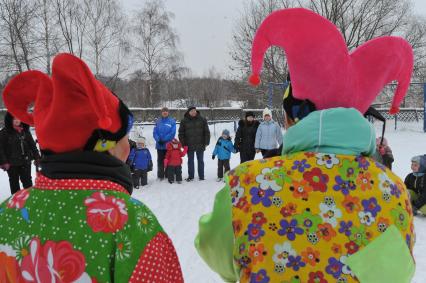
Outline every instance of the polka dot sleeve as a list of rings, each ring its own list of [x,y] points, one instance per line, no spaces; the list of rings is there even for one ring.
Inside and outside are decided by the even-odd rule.
[[[168,283],[172,282],[177,283],[184,282],[180,264],[176,252],[172,243],[168,236],[163,233],[158,233],[157,236],[150,241],[144,250],[138,261],[129,281],[130,283],[143,282]]]

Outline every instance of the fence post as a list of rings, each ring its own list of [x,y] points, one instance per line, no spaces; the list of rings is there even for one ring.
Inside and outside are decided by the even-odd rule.
[[[424,126],[424,132],[426,132],[426,83],[424,83],[423,87],[424,87],[423,91],[424,89],[424,114],[423,118],[424,122],[423,128]]]

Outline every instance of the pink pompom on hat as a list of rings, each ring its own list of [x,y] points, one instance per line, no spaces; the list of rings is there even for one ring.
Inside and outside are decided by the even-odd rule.
[[[294,97],[302,100],[307,99],[314,103],[318,110],[338,107],[357,108],[361,113],[365,113],[385,85],[394,81],[398,82],[390,111],[391,115],[399,112],[399,106],[405,95],[410,83],[413,66],[413,53],[411,45],[403,38],[391,36],[378,37],[363,44],[350,53],[343,37],[335,25],[325,18],[309,10],[301,8],[290,8],[276,11],[270,14],[261,24],[256,33],[253,41],[251,62],[252,68],[252,74],[249,80],[251,84],[256,85],[260,83],[260,73],[262,68],[264,54],[270,46],[278,46],[282,48],[287,56],[289,71],[291,73],[293,93]]]

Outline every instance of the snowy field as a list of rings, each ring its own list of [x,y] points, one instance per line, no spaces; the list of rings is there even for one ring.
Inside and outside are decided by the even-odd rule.
[[[175,184],[170,185],[167,181],[159,182],[156,178],[156,154],[155,147],[152,137],[152,126],[147,126],[139,130],[148,140],[148,145],[154,158],[154,171],[149,174],[149,183],[146,188],[134,192],[133,196],[148,205],[158,218],[160,222],[173,241],[179,257],[185,278],[185,282],[196,283],[222,282],[218,276],[210,270],[199,257],[192,242],[198,230],[198,220],[201,215],[211,210],[216,192],[222,188],[223,183],[216,183],[216,163],[211,158],[215,142],[222,129],[226,127],[233,133],[233,123],[210,126],[212,134],[216,134],[212,139],[211,144],[205,152],[205,181],[195,181],[191,183]],[[403,179],[410,171],[410,160],[412,156],[426,153],[426,134],[422,133],[420,125],[407,125],[406,129],[395,131],[389,126],[386,135],[395,157],[394,172]],[[425,283],[426,281],[426,223],[426,218],[415,217],[415,224],[417,239],[414,252],[417,268],[413,283]],[[0,202],[9,196],[9,187],[6,173],[0,172]],[[239,164],[239,155],[232,155],[231,168]],[[183,178],[187,177],[186,157],[183,169]],[[377,128],[380,133],[379,124]]]

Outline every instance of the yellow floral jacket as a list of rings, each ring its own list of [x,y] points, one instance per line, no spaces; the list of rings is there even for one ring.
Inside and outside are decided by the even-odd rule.
[[[232,223],[234,234],[234,246],[233,257],[236,268],[240,273],[240,282],[262,283],[273,282],[306,282],[310,283],[343,282],[388,282],[389,277],[399,281],[391,282],[406,282],[414,274],[414,265],[411,253],[413,247],[414,235],[412,212],[408,194],[402,181],[388,169],[370,158],[358,156],[301,152],[294,154],[244,163],[229,173],[229,187],[232,204]],[[395,269],[395,262],[399,263]],[[396,262],[394,256],[399,258]]]

